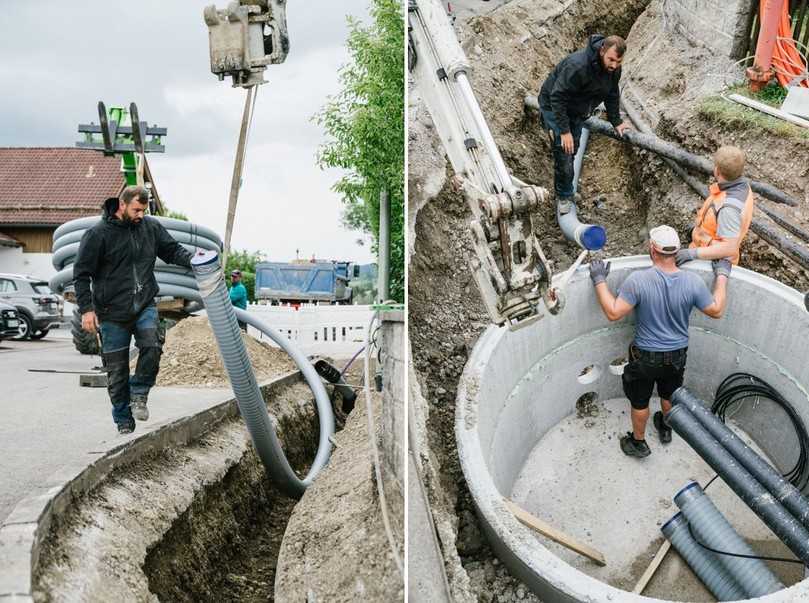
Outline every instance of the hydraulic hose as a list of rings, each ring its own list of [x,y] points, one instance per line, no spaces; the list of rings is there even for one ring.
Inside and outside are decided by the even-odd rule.
[[[735,601],[747,598],[746,592],[737,582],[715,555],[701,546],[693,537],[689,529],[688,521],[681,511],[661,526],[661,531],[702,582],[714,595],[718,601]]]
[[[203,302],[239,407],[256,450],[270,478],[279,489],[290,497],[300,497],[328,462],[332,447],[330,439],[334,432],[334,419],[328,394],[319,376],[306,356],[286,338],[249,313],[233,307],[228,295],[218,253],[212,251],[197,255],[192,260],[192,267],[199,286],[198,296]],[[289,354],[302,373],[315,397],[320,427],[318,449],[312,466],[305,478],[299,478],[290,465],[278,440],[264,400],[253,373],[237,320],[245,322],[267,335],[285,351]]]
[[[786,545],[800,560],[809,566],[809,531],[758,482],[722,445],[719,441],[710,434],[684,405],[676,404],[668,414],[667,420],[674,429],[722,478],[726,483],[762,520]],[[690,523],[695,524],[686,513]],[[722,550],[735,550],[726,547]]]
[[[699,540],[709,546],[755,557],[755,552],[738,533],[704,493],[698,483],[692,481],[675,495],[674,502],[681,510]],[[749,597],[761,596],[781,590],[784,586],[761,559],[735,556],[721,555],[716,558]]]
[[[798,489],[748,446],[714,414],[706,407],[702,401],[682,386],[672,395],[672,403],[686,406],[691,413],[710,434],[723,445],[725,449],[771,493],[805,528],[809,529],[809,502]]]

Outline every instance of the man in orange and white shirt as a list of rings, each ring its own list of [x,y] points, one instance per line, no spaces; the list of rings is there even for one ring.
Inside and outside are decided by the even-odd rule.
[[[676,259],[677,265],[696,259],[711,260],[727,258],[736,266],[739,261],[739,248],[750,226],[755,202],[748,180],[742,176],[745,162],[745,153],[735,146],[723,146],[714,154],[714,175],[717,181],[709,189],[710,194],[697,214],[689,248],[679,250]]]

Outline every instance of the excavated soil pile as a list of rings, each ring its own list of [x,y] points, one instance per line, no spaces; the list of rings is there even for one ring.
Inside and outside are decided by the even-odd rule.
[[[156,385],[161,386],[177,386],[216,387],[227,386],[229,382],[213,333],[205,316],[185,318],[167,332],[160,369]],[[294,370],[294,364],[286,353],[243,333],[243,338],[257,378],[260,381]]]

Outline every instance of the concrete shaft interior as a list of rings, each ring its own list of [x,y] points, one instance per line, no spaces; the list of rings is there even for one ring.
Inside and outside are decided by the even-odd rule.
[[[537,442],[561,420],[575,411],[576,400],[586,392],[596,392],[601,399],[623,398],[620,379],[610,372],[610,362],[625,356],[634,331],[633,315],[611,324],[599,309],[586,267],[579,268],[566,289],[567,304],[560,316],[549,315],[519,331],[490,327],[477,343],[465,369],[459,388],[456,409],[456,436],[461,464],[486,534],[499,558],[544,601],[658,601],[618,589],[580,572],[549,551],[528,527],[523,526],[507,509],[502,498],[511,496],[517,476]],[[809,364],[806,360],[809,318],[800,293],[769,278],[741,268],[734,268],[728,291],[729,299],[725,316],[715,321],[695,311],[692,317],[685,385],[704,400],[711,401],[718,385],[728,374],[744,370],[764,379],[796,406],[804,422],[809,426]],[[782,413],[740,411],[735,419],[765,454],[782,469],[796,459],[795,441],[783,436],[793,430]],[[647,256],[614,258],[608,282],[613,292],[631,271],[651,265]],[[758,600],[772,603],[809,599],[809,579]],[[712,287],[713,275],[708,262],[692,262],[686,269],[696,271]]]

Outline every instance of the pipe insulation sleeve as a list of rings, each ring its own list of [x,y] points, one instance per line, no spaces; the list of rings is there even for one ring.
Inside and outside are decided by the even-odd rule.
[[[809,502],[797,488],[747,445],[715,415],[708,409],[702,401],[685,388],[681,387],[672,395],[672,403],[684,405],[707,431],[772,494],[774,498],[790,512],[805,528],[809,529]]]
[[[809,533],[791,513],[779,502],[722,445],[719,441],[708,432],[685,406],[677,403],[668,414],[667,420],[674,429],[722,478],[729,487],[743,500],[801,561],[809,566]],[[715,548],[737,552],[735,548],[729,548],[720,546]],[[690,523],[695,524],[686,513]]]
[[[686,518],[682,512],[679,512],[660,528],[666,538],[708,589],[714,594],[718,601],[735,601],[747,598],[746,592],[720,562],[715,554],[700,546],[692,536]]]
[[[210,324],[213,331],[241,413],[257,452],[271,480],[286,494],[292,497],[299,497],[326,465],[330,456],[332,446],[330,439],[334,432],[334,419],[328,394],[319,376],[305,355],[286,338],[246,311],[234,308],[229,299],[218,254],[214,252],[208,252],[192,258],[192,267],[198,282],[200,296],[206,308]],[[318,450],[309,472],[303,480],[295,474],[284,453],[276,434],[264,400],[253,373],[237,320],[241,320],[266,334],[290,355],[303,374],[315,397],[320,427]]]
[[[757,554],[736,531],[708,497],[704,493],[698,483],[692,481],[675,495],[674,502],[681,510],[699,541],[714,549],[752,556]],[[724,555],[717,555],[717,559],[738,584],[743,588],[748,597],[758,597],[781,590],[784,586],[761,559],[757,559]]]

